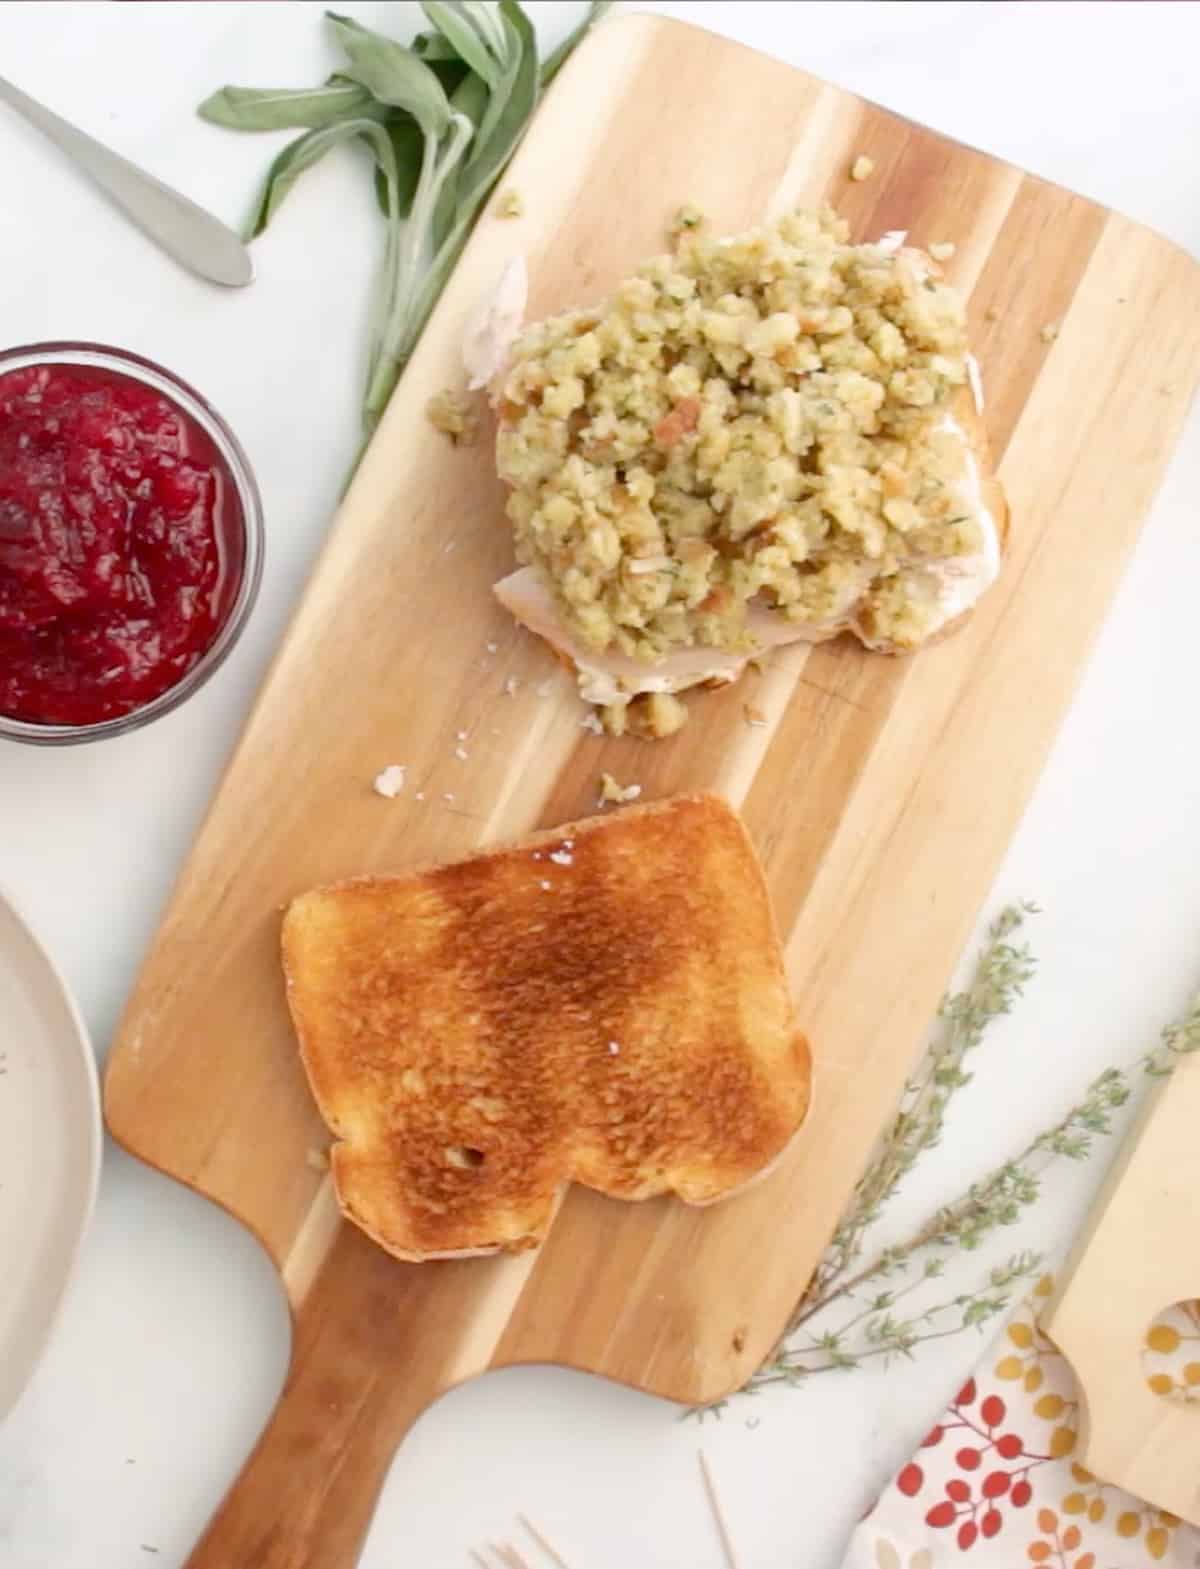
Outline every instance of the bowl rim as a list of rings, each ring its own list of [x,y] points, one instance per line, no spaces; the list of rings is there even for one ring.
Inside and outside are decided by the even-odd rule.
[[[247,623],[261,584],[265,546],[265,531],[261,494],[247,453],[225,418],[194,386],[168,368],[131,350],[87,340],[48,340],[0,349],[0,374],[40,364],[78,365],[123,373],[160,393],[200,425],[215,446],[237,492],[242,525],[243,569],[236,595],[213,642],[181,679],[149,702],[125,714],[84,725],[63,725],[24,720],[0,713],[0,738],[41,746],[71,745],[114,737],[143,727],[173,711],[203,686],[224,663]]]

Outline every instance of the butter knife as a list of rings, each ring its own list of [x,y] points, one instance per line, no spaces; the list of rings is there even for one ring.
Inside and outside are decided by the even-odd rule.
[[[0,76],[0,100],[12,107],[70,158],[142,232],[182,266],[208,280],[229,287],[248,285],[255,275],[251,254],[237,234],[201,207],[46,108]]]

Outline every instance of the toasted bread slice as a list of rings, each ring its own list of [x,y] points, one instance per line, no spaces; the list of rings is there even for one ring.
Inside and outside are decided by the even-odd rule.
[[[565,1185],[573,1181],[627,1200],[673,1192],[690,1204],[709,1204],[748,1184],[777,1158],[803,1120],[810,1097],[810,1055],[793,1017],[764,879],[747,834],[731,807],[715,796],[680,797],[581,821],[460,862],[392,878],[363,878],[310,892],[293,901],[283,921],[283,961],[302,1057],[318,1105],[333,1134],[332,1169],[342,1211],[387,1250],[406,1260],[455,1257],[535,1245],[544,1238]]]

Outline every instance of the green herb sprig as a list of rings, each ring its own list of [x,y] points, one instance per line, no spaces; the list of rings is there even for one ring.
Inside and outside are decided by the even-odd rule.
[[[201,116],[216,124],[251,133],[297,127],[304,131],[274,158],[248,227],[248,238],[262,234],[304,171],[314,166],[333,147],[345,143],[364,146],[373,159],[376,195],[387,227],[378,298],[373,317],[363,423],[367,435],[374,429],[487,198],[520,143],[541,94],[588,31],[610,6],[612,0],[593,0],[580,26],[542,63],[533,27],[519,0],[424,0],[423,10],[431,26],[406,46],[333,11],[325,15],[347,62],[322,85],[305,89],[259,89],[225,86],[198,106]]]
[[[1037,906],[1019,903],[1005,909],[991,928],[968,987],[944,1001],[929,1049],[904,1093],[901,1105],[781,1340],[742,1392],[752,1395],[774,1385],[798,1386],[818,1373],[852,1370],[873,1359],[911,1358],[919,1345],[982,1327],[1008,1308],[1023,1283],[1041,1271],[1042,1255],[1024,1250],[989,1268],[973,1289],[929,1300],[930,1283],[941,1279],[957,1253],[983,1248],[1002,1229],[1018,1224],[1039,1198],[1044,1172],[1058,1160],[1086,1161],[1098,1139],[1114,1132],[1116,1115],[1134,1098],[1139,1082],[1169,1076],[1182,1059],[1200,1049],[1200,995],[1161,1034],[1158,1044],[1129,1068],[1110,1067],[1096,1077],[1062,1117],[949,1204],[940,1207],[903,1242],[881,1249],[864,1265],[854,1267],[864,1251],[865,1237],[920,1156],[940,1142],[950,1100],[970,1081],[963,1059],[983,1042],[992,1023],[1011,1011],[1037,967],[1028,946],[1011,941]],[[719,1413],[726,1401],[695,1411],[695,1415]]]

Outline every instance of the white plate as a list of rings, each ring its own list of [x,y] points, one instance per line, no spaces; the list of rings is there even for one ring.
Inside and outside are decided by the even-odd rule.
[[[0,892],[0,1419],[13,1406],[33,1371],[53,1325],[94,1203],[100,1161],[101,1129],[96,1066],[85,1026],[51,960],[5,897]]]

